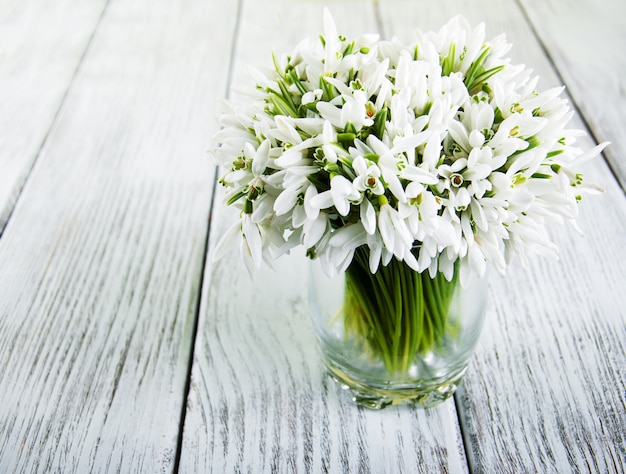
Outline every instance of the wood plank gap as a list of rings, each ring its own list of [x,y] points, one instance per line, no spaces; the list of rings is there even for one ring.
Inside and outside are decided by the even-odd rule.
[[[469,440],[469,435],[465,427],[465,421],[462,415],[462,407],[460,398],[462,394],[457,391],[453,396],[454,405],[462,442],[463,444],[463,449],[465,453],[466,464],[468,472],[473,472],[472,465],[474,461],[473,451],[471,449],[471,444]]]
[[[187,412],[187,402],[189,398],[191,388],[193,363],[199,326],[199,322],[201,311],[201,306],[207,263],[209,256],[209,243],[211,235],[213,209],[215,208],[215,203],[217,184],[219,174],[215,172],[213,180],[213,185],[209,210],[207,231],[205,237],[202,262],[200,274],[199,289],[196,300],[190,347],[188,358],[187,371],[181,406],[179,429],[175,456],[173,474],[179,474],[184,438],[184,430]],[[237,15],[233,32],[232,48],[229,60],[225,94],[226,99],[230,97],[230,91],[233,75],[235,61],[242,15],[243,3],[244,0],[238,0]]]
[[[380,0],[373,0],[374,6],[374,14],[377,28],[379,32],[381,39],[387,39],[387,35],[385,30],[381,12],[380,7]]]
[[[19,186],[16,197],[8,213],[6,220],[3,222],[0,221],[0,239],[12,218],[13,213],[19,202],[27,182],[49,138],[51,132],[58,120],[67,98],[88,52],[110,2],[110,0],[106,0],[104,5],[92,32],[78,61],[66,88],[62,96],[58,106],[50,122],[50,124],[38,148],[34,158],[28,170],[25,178]]]
[[[523,16],[527,25],[536,39],[538,44],[551,66],[559,82],[567,87],[566,91],[573,109],[578,117],[580,118],[585,130],[595,144],[601,143],[586,117],[583,113],[573,94],[569,93],[569,88],[565,79],[559,69],[553,56],[543,40],[531,18],[523,4],[520,0],[514,0]],[[620,179],[617,171],[610,160],[602,153],[602,159],[607,165],[613,177],[619,185],[623,193],[626,195],[626,188]]]

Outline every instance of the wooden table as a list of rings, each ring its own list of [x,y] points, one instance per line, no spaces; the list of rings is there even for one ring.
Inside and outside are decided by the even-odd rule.
[[[458,0],[305,1],[161,0],[3,0],[0,4],[0,444],[0,472],[200,472],[614,472],[626,471],[626,99],[626,2],[619,0],[512,0],[465,2]],[[236,253],[214,264],[210,251],[235,216],[214,192],[216,171],[204,152],[217,125],[218,102],[234,83],[244,82],[244,64],[270,65],[272,49],[286,53],[301,39],[321,33],[323,3],[329,6],[341,31],[349,36],[370,31],[406,39],[414,29],[435,29],[460,12],[475,24],[485,20],[490,38],[504,31],[514,45],[513,61],[532,65],[544,89],[564,82],[576,112],[573,126],[590,132],[583,146],[610,139],[612,145],[585,169],[586,180],[603,185],[605,194],[582,201],[579,221],[585,237],[566,227],[553,232],[562,254],[559,262],[534,258],[528,268],[511,267],[505,278],[493,276],[485,331],[464,383],[454,399],[429,412],[404,406],[377,412],[356,408],[349,395],[326,378],[307,317],[303,262],[297,257],[280,260],[277,271],[264,270],[249,279]]]

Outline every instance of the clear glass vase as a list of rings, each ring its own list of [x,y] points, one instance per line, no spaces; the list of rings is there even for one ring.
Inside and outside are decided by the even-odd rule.
[[[334,278],[327,278],[316,260],[310,265],[308,293],[311,318],[323,357],[330,374],[343,388],[352,390],[356,403],[374,409],[380,409],[392,404],[409,403],[424,407],[436,406],[451,397],[460,383],[481,332],[484,319],[488,284],[486,278],[475,278],[462,287],[456,274],[450,282],[440,273],[432,279],[427,272],[420,274],[395,259],[372,275],[365,258],[357,253],[346,273]]]

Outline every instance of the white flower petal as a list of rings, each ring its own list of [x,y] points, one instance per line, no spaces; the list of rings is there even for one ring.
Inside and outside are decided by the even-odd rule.
[[[314,197],[318,195],[317,190],[314,185],[309,185],[306,190],[304,196],[304,206],[307,216],[308,220],[315,220],[319,216],[320,208],[312,205],[311,201]]]
[[[341,109],[327,102],[317,102],[316,107],[321,116],[334,127],[341,129],[345,128],[345,124],[342,125],[341,116]]]
[[[343,227],[334,232],[329,241],[329,245],[335,247],[350,248],[354,249],[366,243],[367,239],[363,226],[359,223],[355,224],[351,224]]]
[[[331,191],[325,191],[316,195],[309,200],[309,204],[311,208],[315,208],[320,210],[329,208],[333,206],[333,197]]]
[[[292,215],[292,222],[294,228],[298,228],[302,226],[307,219],[306,210],[305,212],[304,206],[299,205],[294,207]]]
[[[369,268],[371,273],[375,274],[380,264],[383,251],[383,243],[378,234],[374,234],[373,236],[368,236],[368,240],[367,244],[369,248]]]
[[[476,224],[479,229],[486,232],[488,229],[488,224],[484,213],[482,207],[476,200],[472,200],[470,204],[470,208],[472,213],[472,217]]]
[[[451,120],[448,124],[448,131],[450,135],[456,143],[462,147],[465,151],[469,151],[472,148],[469,142],[469,138],[465,126],[456,120]]]
[[[300,190],[300,187],[289,187],[284,190],[279,194],[274,203],[274,210],[277,216],[284,215],[288,213],[293,209],[296,204]]]
[[[308,249],[315,246],[320,240],[327,230],[328,218],[327,214],[322,212],[318,215],[317,219],[304,221],[303,230],[303,246]]]
[[[438,183],[439,179],[431,173],[419,167],[415,166],[409,166],[401,171],[401,177],[408,180],[425,184],[433,185]]]
[[[285,136],[289,138],[289,143],[296,144],[302,142],[302,139],[295,128],[293,124],[293,119],[289,117],[282,116],[278,115],[274,119],[279,131],[281,131]]]
[[[295,150],[294,148],[290,148],[278,158],[273,162],[278,166],[282,168],[287,168],[295,165],[301,162],[304,158],[304,154],[299,150]]]
[[[233,242],[240,237],[241,229],[241,222],[242,221],[238,220],[232,224],[220,239],[213,250],[212,261],[216,262],[225,256]]]
[[[251,218],[254,223],[260,223],[269,217],[273,210],[275,200],[270,196],[265,194],[257,198],[254,202],[254,209]]]
[[[418,272],[422,270],[419,265],[417,260],[413,254],[411,254],[413,253],[409,251],[405,253],[403,261],[413,270]]]
[[[252,162],[252,171],[255,176],[261,176],[265,169],[269,160],[269,155],[270,143],[268,139],[265,139],[259,146],[255,153],[254,158]]]
[[[242,223],[242,232],[246,241],[246,245],[249,250],[252,260],[257,268],[261,267],[262,259],[262,238],[258,226],[252,222],[248,215],[244,215]]]
[[[368,199],[364,199],[360,205],[360,214],[361,222],[363,226],[367,233],[371,235],[375,233],[376,227],[376,213],[374,207]]]

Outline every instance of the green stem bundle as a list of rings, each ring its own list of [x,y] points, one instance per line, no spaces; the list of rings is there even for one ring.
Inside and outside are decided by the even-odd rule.
[[[448,315],[454,291],[458,285],[457,270],[452,280],[448,282],[442,273],[438,273],[432,279],[427,271],[420,273],[413,270],[404,263],[394,259],[386,266],[381,266],[374,275],[369,271],[368,257],[365,249],[359,247],[346,273],[346,286],[344,308],[344,324],[347,335],[354,336],[366,343],[374,356],[380,358],[390,374],[402,373],[408,369],[417,355],[431,350],[441,343],[448,329]]]

